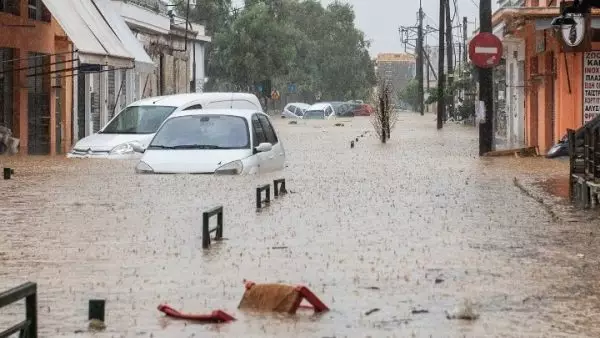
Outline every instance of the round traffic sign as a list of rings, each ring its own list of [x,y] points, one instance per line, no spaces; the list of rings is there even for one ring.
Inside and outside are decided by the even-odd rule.
[[[500,39],[492,33],[483,32],[478,34],[470,41],[469,48],[469,56],[472,62],[477,66],[481,68],[492,68],[496,66],[500,63],[503,51],[503,46]]]

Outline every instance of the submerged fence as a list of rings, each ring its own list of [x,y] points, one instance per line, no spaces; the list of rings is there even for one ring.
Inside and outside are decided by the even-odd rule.
[[[5,330],[0,332],[0,338],[7,338],[19,332],[19,337],[37,338],[37,283],[28,282],[4,292],[0,293],[0,308],[10,305],[24,298],[25,298],[25,313],[26,319]]]
[[[585,208],[597,206],[600,194],[600,118],[596,118],[577,130],[568,129],[568,136],[570,167],[569,178],[569,192],[570,200],[580,206]]]

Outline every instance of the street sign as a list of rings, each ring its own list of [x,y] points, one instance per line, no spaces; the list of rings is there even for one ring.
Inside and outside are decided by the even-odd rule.
[[[476,35],[471,41],[469,45],[469,56],[471,60],[477,67],[484,68],[492,68],[496,66],[500,63],[503,51],[503,46],[501,41],[498,37],[491,33],[484,32]]]
[[[288,85],[288,92],[291,93],[296,93],[297,87],[296,89],[296,84],[292,83],[291,83],[289,84]]]

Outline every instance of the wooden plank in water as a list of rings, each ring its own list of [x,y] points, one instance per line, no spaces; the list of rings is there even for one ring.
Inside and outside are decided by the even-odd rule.
[[[523,157],[530,156],[539,156],[538,148],[534,146],[535,147],[529,147],[509,149],[505,150],[493,151],[485,153],[484,156],[490,157],[509,156]]]

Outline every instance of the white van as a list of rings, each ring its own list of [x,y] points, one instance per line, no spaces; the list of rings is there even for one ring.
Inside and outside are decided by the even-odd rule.
[[[166,119],[174,113],[186,110],[208,109],[248,109],[262,111],[261,105],[259,100],[255,95],[247,93],[218,93],[200,93],[180,94],[147,98],[134,102],[121,111],[113,118],[97,133],[84,138],[78,141],[67,155],[68,158],[96,158],[119,159],[133,159],[141,157],[140,153],[134,151],[134,148],[145,148],[152,139],[158,129]]]

